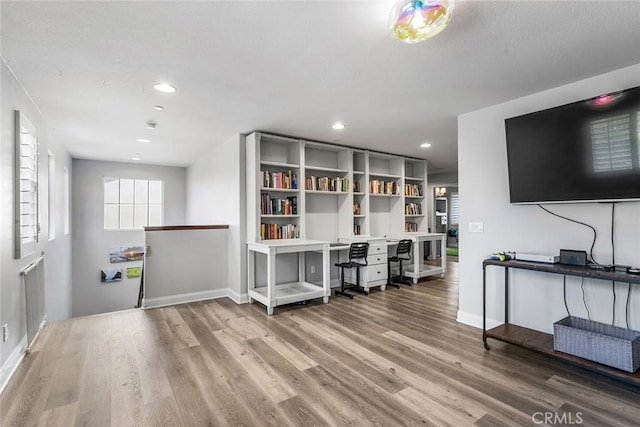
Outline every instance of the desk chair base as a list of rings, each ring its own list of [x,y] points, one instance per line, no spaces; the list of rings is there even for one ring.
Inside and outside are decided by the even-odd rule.
[[[408,286],[412,286],[412,282],[410,278],[408,278],[402,274],[403,268],[402,264],[402,260],[395,259],[391,257],[388,262],[388,269],[389,275],[391,274],[391,262],[399,262],[399,269],[400,275],[395,276],[389,276],[387,285],[390,286],[394,286],[399,289],[400,288],[399,284],[403,284]]]

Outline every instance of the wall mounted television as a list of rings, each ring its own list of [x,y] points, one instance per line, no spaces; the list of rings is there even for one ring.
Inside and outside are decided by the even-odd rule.
[[[640,200],[640,86],[512,118],[505,119],[510,199],[510,203],[548,203],[604,201]]]

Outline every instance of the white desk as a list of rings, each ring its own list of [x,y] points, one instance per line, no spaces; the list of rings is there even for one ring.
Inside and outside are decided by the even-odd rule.
[[[416,284],[419,278],[440,274],[442,278],[446,272],[446,233],[435,233],[418,232],[414,233],[407,233],[387,236],[388,239],[411,239],[413,242],[413,259],[414,261],[412,270],[405,269],[404,275],[413,279],[413,283]],[[423,243],[427,241],[433,242],[440,240],[441,244],[441,262],[439,266],[424,264],[423,259]]]
[[[272,315],[276,306],[322,297],[324,303],[328,303],[330,294],[330,261],[329,242],[314,240],[287,239],[262,242],[248,243],[248,293],[250,302],[257,301],[265,305],[268,314]],[[299,264],[298,281],[290,283],[276,284],[276,255],[287,253],[298,253]],[[306,258],[304,254],[309,251],[322,251],[323,276],[322,287],[305,281],[305,264]],[[267,258],[267,286],[255,288],[255,257],[257,253],[265,254]]]

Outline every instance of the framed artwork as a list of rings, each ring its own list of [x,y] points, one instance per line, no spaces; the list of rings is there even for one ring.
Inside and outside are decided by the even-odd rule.
[[[109,257],[110,263],[115,263],[133,261],[139,261],[143,260],[145,252],[145,246],[125,246],[121,247],[109,248]]]
[[[141,277],[142,269],[142,267],[127,267],[126,270],[126,274],[127,278],[136,278]]]
[[[121,281],[123,273],[122,269],[107,269],[101,271],[101,282],[106,283],[118,281]]]

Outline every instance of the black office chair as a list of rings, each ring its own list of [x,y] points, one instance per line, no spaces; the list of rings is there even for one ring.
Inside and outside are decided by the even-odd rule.
[[[360,287],[360,267],[364,267],[368,265],[367,260],[369,245],[367,242],[359,242],[357,243],[351,243],[349,250],[349,259],[347,262],[337,263],[334,265],[341,268],[341,289],[335,291],[335,295],[342,295],[353,299],[353,295],[346,292],[344,276],[345,268],[356,268],[356,277],[357,287]]]
[[[405,280],[403,273],[403,261],[410,261],[411,259],[412,240],[408,239],[403,239],[398,242],[397,248],[395,256],[388,257],[388,286],[394,286],[399,287],[396,282],[411,286],[412,282],[409,280]],[[391,262],[395,262],[399,263],[399,275],[391,277]]]

